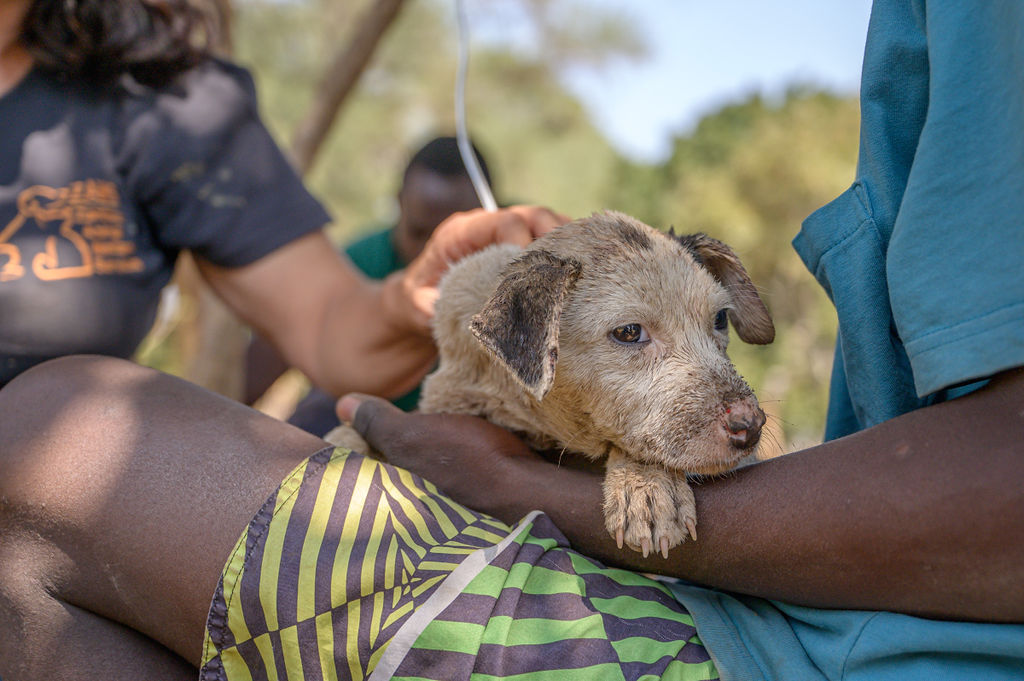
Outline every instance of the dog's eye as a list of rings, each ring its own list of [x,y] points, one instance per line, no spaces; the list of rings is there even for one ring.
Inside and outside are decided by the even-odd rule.
[[[727,310],[723,308],[717,312],[714,322],[714,329],[717,331],[726,331],[728,326]]]
[[[636,323],[632,323],[614,328],[610,335],[616,342],[624,344],[645,343],[650,340],[648,333],[644,327]]]

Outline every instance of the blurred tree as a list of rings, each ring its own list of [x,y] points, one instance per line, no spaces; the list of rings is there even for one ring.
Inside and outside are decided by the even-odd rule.
[[[336,53],[318,83],[314,100],[307,114],[295,131],[291,151],[297,167],[304,175],[313,165],[316,157],[342,105],[355,86],[383,36],[397,16],[405,0],[377,0],[366,9],[366,14],[356,21],[347,45]]]
[[[489,159],[499,195],[522,201],[550,203],[569,213],[590,212],[598,203],[603,174],[619,159],[576,100],[559,84],[559,72],[568,65],[599,68],[610,58],[635,56],[641,52],[636,32],[612,13],[557,26],[547,22],[562,22],[563,15],[526,10],[538,0],[496,0],[483,11],[470,11],[472,45],[467,93],[467,116],[473,137]],[[374,222],[390,219],[400,173],[410,149],[436,133],[454,130],[453,92],[457,49],[453,4],[448,0],[423,0],[406,4],[325,143],[322,154],[309,176],[310,185],[329,205],[336,218],[335,239],[347,240]],[[257,77],[266,120],[279,139],[288,139],[308,107],[326,56],[336,50],[331,42],[367,3],[305,1],[236,0],[236,55]],[[495,26],[514,26],[541,38],[511,45]],[[566,158],[587,158],[580,167],[565,165]]]

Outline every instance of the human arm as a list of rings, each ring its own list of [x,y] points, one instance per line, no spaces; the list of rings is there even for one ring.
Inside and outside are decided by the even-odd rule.
[[[449,263],[488,244],[503,241],[522,244],[565,220],[541,208],[517,207],[491,213],[480,211],[452,215],[426,251],[403,272],[377,284],[367,281],[333,248],[321,231],[331,219],[320,203],[311,195],[258,116],[255,88],[249,73],[230,64],[211,59],[186,73],[171,87],[156,92],[156,99],[125,102],[119,158],[124,158],[125,192],[163,254],[189,250],[214,290],[244,320],[266,336],[291,365],[303,370],[317,385],[334,394],[353,389],[394,396],[415,385],[432,363],[434,351],[426,328],[438,279]]]
[[[604,529],[600,475],[546,462],[511,435],[480,420],[461,416],[404,415],[377,400],[342,399],[339,410],[387,460],[424,476],[460,502],[512,523],[534,507],[546,511],[579,551],[616,566],[677,576],[710,586],[815,607],[889,610],[937,618],[1001,621],[1024,621],[1024,444],[1024,370],[1016,369],[997,376],[984,388],[958,399],[915,411],[856,434],[766,462],[694,486],[698,512],[698,539],[671,550],[668,560],[617,548]]]
[[[336,251],[322,232],[314,232],[293,241],[250,264],[240,267],[222,267],[200,259],[200,269],[211,286],[242,318],[266,336],[293,366],[300,368],[315,383],[333,394],[360,391],[389,396],[401,395],[416,385],[433,365],[436,355],[429,327],[439,279],[451,263],[492,243],[503,242],[523,245],[565,221],[565,217],[539,207],[519,206],[492,213],[480,210],[456,214],[440,225],[424,250],[408,267],[379,282],[367,279]]]

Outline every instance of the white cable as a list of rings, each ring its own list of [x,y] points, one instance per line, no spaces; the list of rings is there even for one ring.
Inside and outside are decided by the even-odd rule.
[[[497,211],[497,205],[472,148],[466,127],[465,116],[465,87],[469,48],[468,27],[463,0],[455,0],[458,28],[458,65],[455,89],[455,104],[456,134],[459,151],[482,207],[489,211]]]

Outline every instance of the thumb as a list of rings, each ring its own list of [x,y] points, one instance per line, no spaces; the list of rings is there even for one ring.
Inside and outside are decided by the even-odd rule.
[[[364,394],[352,393],[342,397],[336,404],[336,413],[341,421],[350,424],[357,433],[369,444],[376,449],[380,449],[380,439],[385,433],[390,432],[397,419],[407,415],[403,411],[391,403],[381,398]]]

